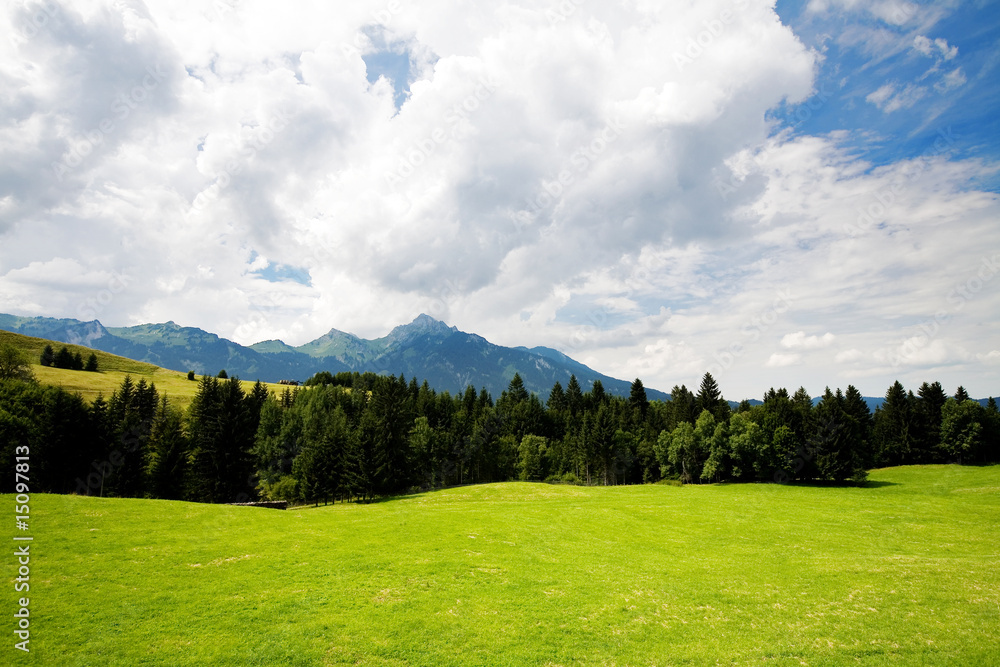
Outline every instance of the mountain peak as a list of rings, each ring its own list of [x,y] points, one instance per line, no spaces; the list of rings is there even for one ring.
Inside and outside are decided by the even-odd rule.
[[[445,323],[430,316],[422,313],[415,318],[411,323],[395,327],[390,334],[390,336],[406,333],[410,334],[415,333],[440,333],[449,334],[457,331],[456,327],[450,327]]]
[[[421,312],[408,326],[412,327],[429,328],[442,329],[450,331],[457,330],[453,327],[449,327],[443,322]]]

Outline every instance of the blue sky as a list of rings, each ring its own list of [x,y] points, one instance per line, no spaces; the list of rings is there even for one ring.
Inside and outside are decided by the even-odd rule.
[[[882,395],[892,382],[941,381],[950,392],[963,383],[974,396],[1000,395],[1000,85],[1000,17],[995,2],[665,0],[661,2],[370,0],[328,6],[304,0],[281,3],[179,0],[78,0],[72,3],[10,3],[0,14],[0,144],[0,313],[99,319],[109,327],[172,320],[248,344],[272,338],[300,345],[335,328],[373,339],[423,312],[502,345],[555,348],[607,374],[666,390],[712,372],[728,398],[759,397],[770,387],[857,387],[866,395]]]
[[[935,16],[896,25],[866,11],[830,14],[809,11],[810,2],[778,1],[775,11],[807,46],[823,54],[816,81],[817,89],[830,94],[811,97],[805,109],[795,105],[777,110],[774,116],[785,125],[793,125],[797,134],[823,134],[836,130],[849,130],[857,137],[850,143],[857,156],[879,166],[924,154],[944,132],[958,139],[948,147],[950,156],[996,160],[1000,155],[1000,91],[995,82],[1000,80],[1000,22],[995,3],[981,2],[927,4],[911,14],[934,8]],[[912,105],[887,112],[865,98],[888,84],[901,91],[910,86],[922,91]],[[958,71],[967,84],[948,90],[943,76]],[[912,47],[920,39],[946,41],[947,54],[936,44],[927,44],[927,54]],[[986,186],[996,191],[1000,181],[989,179]],[[912,13],[903,9],[900,16],[908,16]]]

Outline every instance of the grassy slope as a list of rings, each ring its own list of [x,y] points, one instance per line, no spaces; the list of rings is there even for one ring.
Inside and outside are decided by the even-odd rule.
[[[1000,665],[1000,468],[929,466],[874,471],[870,488],[822,488],[769,485],[585,488],[508,483],[435,492],[366,506],[350,505],[280,511],[156,501],[50,496],[32,497],[32,660],[19,662],[58,665],[692,665],[715,664],[840,665]],[[14,610],[12,586],[6,586],[5,609]]]
[[[186,373],[177,372],[146,363],[81,346],[62,343],[0,330],[0,344],[11,343],[23,351],[33,363],[31,370],[41,384],[60,386],[69,391],[83,395],[89,401],[93,401],[100,393],[107,399],[120,386],[125,376],[130,374],[136,382],[142,378],[154,383],[161,394],[166,393],[173,404],[187,408],[195,395],[198,383],[187,379]],[[47,343],[56,351],[65,346],[73,353],[79,352],[85,361],[92,352],[97,355],[99,372],[94,373],[41,366],[38,362],[39,356]],[[284,390],[284,385],[268,384],[269,389],[278,393]],[[243,381],[244,389],[249,391],[254,382]]]

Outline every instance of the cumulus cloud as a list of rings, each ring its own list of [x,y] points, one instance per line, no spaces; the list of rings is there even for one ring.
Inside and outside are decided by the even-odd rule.
[[[798,332],[787,334],[781,340],[782,347],[792,350],[808,350],[821,349],[829,346],[834,342],[835,338],[833,334],[828,332],[821,336],[816,335],[808,336],[803,330]]]
[[[942,60],[951,60],[958,56],[958,47],[949,45],[946,39],[940,38],[933,40],[923,35],[918,35],[914,36],[913,45],[914,49],[925,56]]]
[[[836,354],[834,360],[839,364],[852,363],[862,361],[865,357],[864,352],[853,348],[848,350],[843,351]]]
[[[758,386],[805,383],[780,373],[790,364],[823,384],[839,370],[807,351],[831,345],[828,322],[836,321],[837,341],[870,357],[890,344],[892,327],[933,317],[980,248],[997,246],[996,198],[968,187],[991,166],[934,157],[876,167],[856,161],[842,136],[775,135],[769,109],[810,98],[820,56],[803,45],[764,0],[667,5],[516,1],[478,7],[435,0],[418,7],[375,0],[344,5],[166,2],[114,3],[95,0],[60,9],[29,37],[21,29],[31,13],[18,5],[0,18],[14,39],[0,48],[0,311],[78,317],[99,294],[114,293],[92,312],[109,326],[172,319],[248,343],[271,337],[302,344],[333,327],[375,337],[423,311],[506,345],[546,344],[620,377],[641,377],[651,387],[693,384],[711,367],[729,395],[759,395]],[[985,349],[978,330],[960,324],[1000,311],[994,293],[985,291],[958,311],[948,333],[967,349]],[[885,114],[914,105],[928,88],[891,82],[868,97]],[[378,76],[378,53],[408,54],[405,94],[399,95],[400,76]],[[954,47],[921,41],[912,44],[948,61]],[[909,4],[880,3],[878,13],[905,16]],[[826,6],[867,13],[867,5],[840,0]],[[129,277],[123,289],[110,288],[116,274]],[[943,78],[960,86],[960,68]]]
[[[797,354],[787,354],[775,353],[771,355],[765,365],[770,368],[780,368],[800,364],[802,360],[801,355]]]

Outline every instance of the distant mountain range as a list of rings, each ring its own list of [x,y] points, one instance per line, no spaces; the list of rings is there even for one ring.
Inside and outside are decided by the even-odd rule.
[[[574,374],[585,392],[599,379],[608,393],[628,397],[632,381],[619,380],[600,373],[551,348],[509,348],[496,345],[475,334],[466,333],[424,314],[409,324],[396,327],[386,336],[371,341],[334,329],[314,341],[295,347],[273,339],[246,347],[197,328],[180,326],[172,322],[124,327],[105,327],[101,322],[37,317],[22,317],[0,314],[0,330],[86,346],[178,371],[214,375],[224,368],[230,376],[272,382],[307,379],[320,370],[335,373],[346,371],[370,372],[425,380],[438,391],[462,392],[468,385],[486,389],[497,398],[517,372],[528,390],[545,399],[557,380],[564,386]],[[670,395],[646,386],[647,396],[652,400],[668,400]]]

